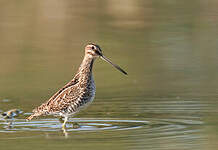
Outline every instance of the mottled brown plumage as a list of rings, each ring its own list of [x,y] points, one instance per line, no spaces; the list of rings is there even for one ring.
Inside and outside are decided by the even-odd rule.
[[[82,108],[87,105],[91,103],[94,98],[96,90],[92,73],[92,69],[94,61],[97,57],[100,57],[111,64],[119,70],[125,74],[128,74],[118,66],[114,64],[109,60],[105,57],[103,55],[100,47],[97,45],[93,43],[89,43],[85,48],[85,55],[83,60],[74,78],[56,93],[46,102],[41,105],[33,110],[33,114],[26,119],[30,120],[35,117],[43,115],[57,115],[65,118],[65,120],[63,126],[64,128],[69,116],[75,115],[74,114],[76,113]]]

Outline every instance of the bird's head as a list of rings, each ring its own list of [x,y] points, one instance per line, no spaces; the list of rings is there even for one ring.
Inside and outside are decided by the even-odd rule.
[[[114,67],[126,75],[127,75],[127,73],[117,65],[113,63],[107,58],[103,55],[102,51],[99,45],[93,43],[89,43],[85,48],[85,51],[86,55],[87,55],[94,58],[100,57],[100,58],[109,63]]]

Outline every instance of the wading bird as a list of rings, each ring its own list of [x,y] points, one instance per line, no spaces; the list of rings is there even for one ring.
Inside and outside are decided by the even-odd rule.
[[[50,99],[33,110],[33,114],[27,118],[27,122],[35,117],[37,117],[43,115],[51,115],[60,116],[64,118],[64,122],[62,126],[64,130],[69,117],[80,111],[81,109],[82,108],[88,105],[93,101],[95,94],[96,90],[92,72],[93,64],[95,59],[99,57],[109,63],[124,74],[127,75],[127,73],[117,65],[112,63],[109,59],[104,56],[101,49],[98,44],[90,43],[85,47],[85,55],[83,60],[76,74],[73,79],[62,88],[50,98]]]

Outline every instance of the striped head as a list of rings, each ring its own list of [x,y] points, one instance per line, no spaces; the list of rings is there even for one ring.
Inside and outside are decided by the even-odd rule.
[[[102,56],[102,51],[99,45],[92,43],[88,43],[88,44],[85,48],[85,53],[92,57],[98,57]]]
[[[95,58],[99,57],[103,60],[109,63],[114,67],[126,75],[127,75],[127,73],[117,65],[112,63],[109,59],[104,56],[101,49],[99,45],[93,43],[89,43],[85,48],[85,54],[90,57]]]

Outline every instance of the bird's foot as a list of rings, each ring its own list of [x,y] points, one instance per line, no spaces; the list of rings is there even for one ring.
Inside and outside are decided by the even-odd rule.
[[[77,122],[73,122],[72,124],[74,129],[76,129],[80,128],[80,126]]]

